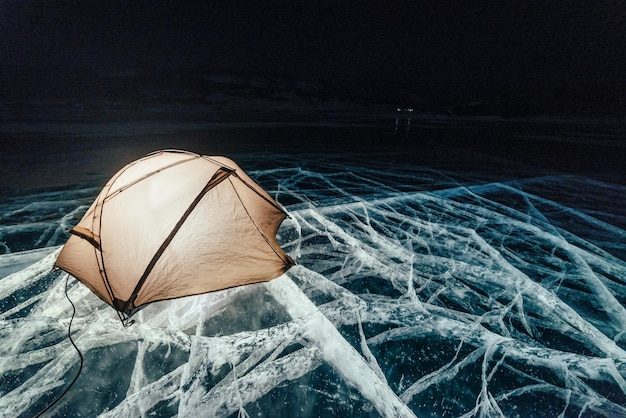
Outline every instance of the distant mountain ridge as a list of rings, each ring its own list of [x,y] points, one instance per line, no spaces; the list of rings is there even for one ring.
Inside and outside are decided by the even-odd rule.
[[[271,118],[291,114],[394,111],[396,107],[413,109],[416,113],[471,117],[490,116],[508,118],[535,116],[578,116],[621,115],[626,111],[626,98],[618,89],[602,103],[589,100],[583,92],[556,85],[551,91],[533,92],[492,92],[480,97],[465,94],[436,96],[427,91],[420,91],[400,85],[383,85],[375,82],[349,85],[287,75],[253,71],[235,71],[207,66],[184,67],[58,68],[45,68],[34,66],[23,66],[6,73],[0,89],[0,120],[47,119],[51,117],[111,119],[115,120],[132,118],[151,119],[172,116],[193,118]]]

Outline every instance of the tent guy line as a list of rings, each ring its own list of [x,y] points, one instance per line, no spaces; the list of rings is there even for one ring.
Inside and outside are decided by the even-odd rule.
[[[64,291],[66,298],[72,307],[72,315],[68,324],[68,338],[71,344],[76,351],[79,357],[79,368],[75,376],[67,387],[48,405],[34,416],[38,418],[48,411],[61,399],[68,393],[80,376],[84,363],[84,357],[81,351],[76,344],[71,334],[71,329],[72,323],[76,315],[76,306],[69,297],[68,290],[69,279],[70,275],[66,273]],[[54,266],[52,270],[56,269]]]

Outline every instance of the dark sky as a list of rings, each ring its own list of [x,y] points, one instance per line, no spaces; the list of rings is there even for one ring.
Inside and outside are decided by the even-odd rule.
[[[467,100],[486,97],[566,96],[570,100],[601,107],[626,106],[626,3],[619,1],[444,1],[271,1],[114,1],[0,0],[0,57],[4,84],[29,65],[68,73],[77,68],[91,68],[104,71],[134,67],[163,67],[205,65],[241,71],[264,71],[327,81],[351,88],[365,85],[384,90],[402,89],[442,100]]]

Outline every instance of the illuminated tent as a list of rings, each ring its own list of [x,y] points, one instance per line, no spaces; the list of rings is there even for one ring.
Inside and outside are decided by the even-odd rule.
[[[279,276],[294,264],[277,243],[275,235],[286,214],[272,198],[231,160],[223,157],[209,157],[182,151],[159,151],[129,164],[114,175],[80,221],[73,229],[55,264],[78,279],[119,312],[124,320],[139,308],[151,302],[204,293],[241,285],[270,280]]]

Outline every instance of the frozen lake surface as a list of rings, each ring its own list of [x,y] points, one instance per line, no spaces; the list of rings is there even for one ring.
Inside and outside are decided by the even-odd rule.
[[[278,230],[279,243],[298,264],[281,277],[268,283],[150,305],[136,315],[136,324],[124,329],[113,310],[73,278],[50,269],[69,232],[100,190],[99,179],[53,189],[9,194],[0,205],[0,415],[29,417],[42,410],[59,395],[79,371],[79,357],[66,335],[72,311],[64,290],[77,308],[71,332],[85,359],[79,379],[69,392],[49,411],[50,416],[159,417],[233,416],[246,417],[406,416],[433,417],[609,417],[626,416],[626,233],[625,186],[576,173],[514,168],[501,161],[471,154],[446,164],[447,152],[434,153],[426,161],[404,157],[401,164],[390,152],[366,153],[356,151],[325,153],[241,153],[231,156],[287,210],[290,216]]]

